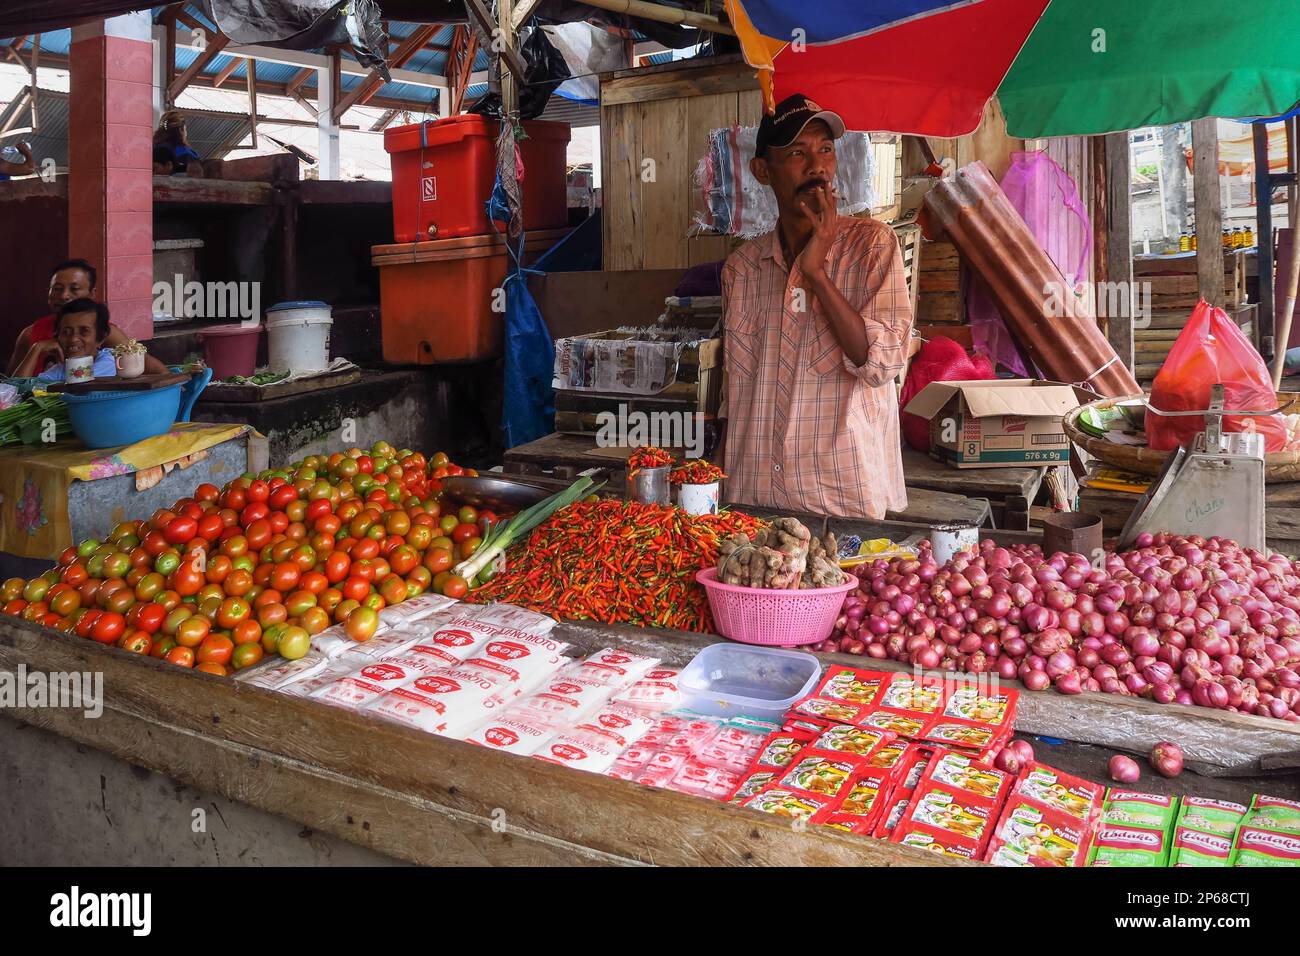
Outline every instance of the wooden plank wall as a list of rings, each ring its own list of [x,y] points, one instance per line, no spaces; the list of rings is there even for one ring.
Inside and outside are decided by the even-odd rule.
[[[725,258],[741,241],[727,236],[687,235],[704,205],[695,177],[697,164],[707,154],[709,132],[726,126],[757,126],[762,114],[762,101],[753,70],[737,58],[717,58],[698,64],[690,61],[611,74],[601,79],[601,110],[603,269],[612,270],[684,268]],[[887,219],[896,214],[902,174],[901,152],[891,137],[875,146],[881,167],[876,177],[877,217]]]

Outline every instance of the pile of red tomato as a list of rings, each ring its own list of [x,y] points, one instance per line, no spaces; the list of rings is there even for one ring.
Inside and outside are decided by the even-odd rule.
[[[366,641],[377,631],[379,610],[431,589],[456,599],[464,596],[471,584],[450,571],[479,547],[482,529],[498,520],[494,514],[467,507],[443,512],[441,478],[477,472],[451,464],[443,452],[430,457],[377,441],[370,449],[308,457],[288,469],[241,476],[220,489],[210,483],[146,520],[120,523],[104,541],[88,540],[62,554],[56,567],[33,579],[9,578],[0,588],[3,612],[131,651],[222,676],[257,663],[270,653],[294,660],[307,654],[312,636],[333,624],[343,624],[353,640]]]

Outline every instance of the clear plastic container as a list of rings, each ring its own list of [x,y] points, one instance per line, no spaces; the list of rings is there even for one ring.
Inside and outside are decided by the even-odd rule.
[[[821,664],[815,656],[803,652],[731,643],[718,643],[702,649],[682,672],[679,682],[685,708],[705,714],[725,717],[746,716],[779,721],[790,707],[812,690],[821,674]]]

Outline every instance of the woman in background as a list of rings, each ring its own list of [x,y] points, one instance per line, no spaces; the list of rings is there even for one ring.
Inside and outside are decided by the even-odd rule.
[[[176,110],[169,110],[163,113],[153,139],[155,148],[154,163],[157,172],[160,146],[166,149],[171,153],[171,174],[183,173],[193,177],[202,177],[204,173],[201,159],[189,144],[186,123],[180,112]]]

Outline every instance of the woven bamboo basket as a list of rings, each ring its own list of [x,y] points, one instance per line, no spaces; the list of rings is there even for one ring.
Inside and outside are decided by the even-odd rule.
[[[1171,452],[1154,450],[1144,446],[1121,445],[1087,434],[1078,426],[1078,418],[1086,408],[1107,409],[1126,398],[1105,398],[1074,409],[1063,418],[1064,430],[1073,443],[1090,455],[1113,467],[1145,475],[1157,476]],[[1300,481],[1300,450],[1266,453],[1265,462],[1265,480],[1269,483]],[[1300,401],[1300,392],[1278,392],[1278,408]]]

